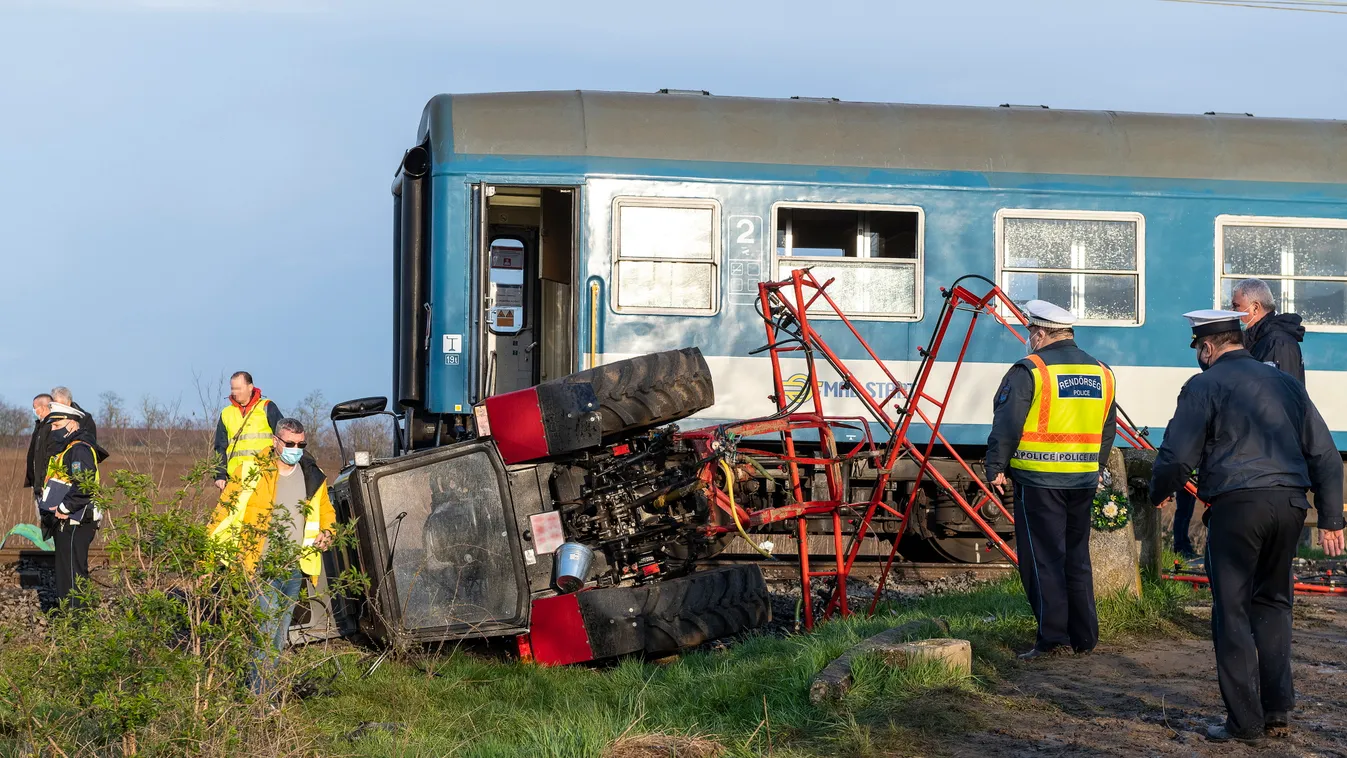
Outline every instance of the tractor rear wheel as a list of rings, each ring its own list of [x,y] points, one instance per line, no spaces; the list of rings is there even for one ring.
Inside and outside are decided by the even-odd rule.
[[[766,584],[760,569],[752,565],[736,565],[717,568],[662,582],[652,587],[645,609],[645,653],[650,654],[665,654],[759,627],[771,620],[771,606]]]
[[[711,373],[699,349],[692,347],[648,354],[600,366],[573,374],[557,381],[568,383],[590,383],[599,402],[605,439],[678,420],[713,405],[715,400]]]

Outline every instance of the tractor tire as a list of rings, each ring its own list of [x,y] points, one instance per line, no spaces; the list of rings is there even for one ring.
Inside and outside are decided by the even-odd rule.
[[[715,400],[711,373],[699,349],[692,347],[649,354],[600,366],[556,380],[567,383],[590,383],[599,402],[602,419],[602,434],[605,439],[676,421],[713,405]]]
[[[716,568],[652,585],[644,610],[645,652],[650,655],[666,654],[759,627],[771,620],[771,606],[765,581],[760,569],[752,564]]]

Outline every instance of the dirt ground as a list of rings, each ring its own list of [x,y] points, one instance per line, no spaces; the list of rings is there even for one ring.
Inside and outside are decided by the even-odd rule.
[[[958,757],[1015,756],[1347,756],[1347,664],[1347,597],[1298,598],[1295,610],[1294,673],[1298,705],[1292,716],[1292,735],[1289,739],[1265,740],[1260,748],[1205,740],[1206,725],[1223,722],[1224,712],[1216,681],[1214,656],[1208,632],[1210,606],[1190,609],[1192,631],[1202,638],[1158,640],[1125,647],[1103,645],[1091,655],[1020,664],[995,689],[997,696],[979,708],[984,730],[969,732],[936,748],[936,752]]]

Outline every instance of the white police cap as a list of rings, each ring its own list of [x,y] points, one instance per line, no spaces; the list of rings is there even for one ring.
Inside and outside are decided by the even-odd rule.
[[[1044,300],[1031,300],[1024,304],[1024,310],[1030,326],[1034,326],[1052,329],[1058,329],[1071,328],[1077,318],[1069,311]]]
[[[1214,334],[1241,330],[1242,326],[1241,318],[1247,314],[1236,311],[1213,309],[1189,311],[1182,316],[1188,320],[1192,331],[1192,342],[1189,347],[1196,347],[1198,340],[1202,337]]]

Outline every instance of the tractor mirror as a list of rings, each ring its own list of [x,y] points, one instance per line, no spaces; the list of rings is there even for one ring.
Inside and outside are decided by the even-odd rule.
[[[357,419],[379,414],[385,411],[388,401],[386,397],[368,397],[345,401],[333,407],[329,418],[333,421]]]

